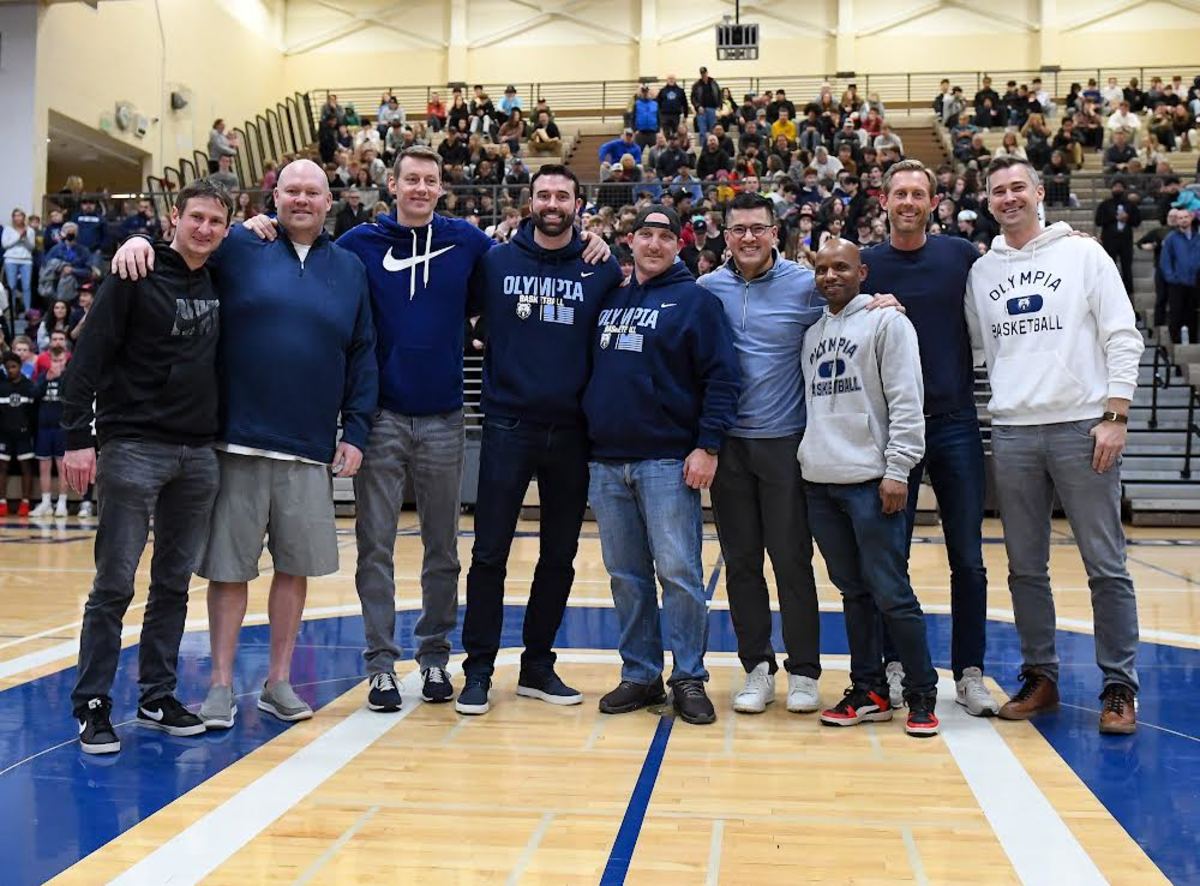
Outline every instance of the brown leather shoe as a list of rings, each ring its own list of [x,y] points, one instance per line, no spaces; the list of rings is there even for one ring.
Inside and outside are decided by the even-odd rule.
[[[1043,674],[1032,671],[1022,671],[1019,679],[1024,683],[1018,693],[1000,708],[998,716],[1003,719],[1012,720],[1020,720],[1027,719],[1035,714],[1056,708],[1059,703],[1059,693],[1055,682]]]
[[[1106,686],[1100,697],[1103,703],[1099,721],[1099,732],[1107,734],[1133,734],[1136,730],[1136,714],[1135,695],[1128,686],[1114,683]]]

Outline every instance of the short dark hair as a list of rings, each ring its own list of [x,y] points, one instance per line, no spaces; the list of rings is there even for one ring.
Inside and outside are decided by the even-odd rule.
[[[576,173],[564,165],[551,163],[540,166],[530,179],[530,194],[533,195],[537,180],[544,176],[558,176],[566,178],[572,182],[576,199],[582,198],[581,185]]]
[[[1035,168],[1028,160],[1016,155],[1010,154],[996,157],[991,160],[986,171],[987,178],[999,171],[1015,167],[1024,167],[1031,181],[1036,185],[1040,184],[1040,179]]]
[[[0,364],[6,365],[11,362],[16,363],[19,367],[21,364],[21,358],[12,351],[5,351],[0,357]]]
[[[727,211],[742,210],[763,210],[767,212],[770,223],[775,224],[775,211],[773,201],[763,195],[745,192],[736,195],[727,207]]]
[[[188,201],[194,198],[206,198],[218,201],[225,207],[227,216],[226,220],[227,224],[231,221],[234,208],[234,202],[226,187],[208,178],[200,178],[186,185],[176,195],[174,205],[180,216],[185,212]]]
[[[435,163],[438,169],[439,179],[442,175],[443,163],[441,155],[430,147],[423,145],[412,145],[399,152],[394,163],[392,173],[395,178],[399,179],[402,161],[406,158],[411,158]]]

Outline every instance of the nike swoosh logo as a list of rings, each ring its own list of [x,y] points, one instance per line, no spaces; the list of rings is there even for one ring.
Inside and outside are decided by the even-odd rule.
[[[141,706],[139,710],[142,716],[155,721],[162,721],[164,717],[164,713],[162,710],[152,711],[148,710]]]
[[[665,309],[666,308],[672,307],[677,305],[677,303],[661,303],[660,307]]]
[[[594,275],[595,272],[581,272],[581,275],[580,273],[581,278],[586,278]]]
[[[405,259],[397,259],[393,257],[391,247],[384,257],[382,263],[384,270],[391,272],[398,272],[432,260],[434,258],[454,248],[455,244],[443,248],[426,254],[413,256]]]

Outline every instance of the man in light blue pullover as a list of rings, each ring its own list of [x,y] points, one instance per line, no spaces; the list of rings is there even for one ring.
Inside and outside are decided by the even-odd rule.
[[[795,457],[806,425],[801,353],[805,332],[820,318],[825,305],[809,269],[781,257],[776,247],[777,227],[772,201],[757,194],[740,194],[729,206],[726,229],[732,260],[697,282],[720,298],[730,323],[743,381],[736,422],[726,436],[711,495],[726,569],[730,612],[747,676],[744,688],[734,697],[734,711],[759,714],[774,700],[775,653],[771,643],[772,619],[769,594],[763,571],[765,550],[769,554],[776,577],[788,676],[788,711],[809,712],[819,709],[819,609],[812,567],[812,543],[799,467]],[[880,295],[869,306],[897,305],[892,296]]]

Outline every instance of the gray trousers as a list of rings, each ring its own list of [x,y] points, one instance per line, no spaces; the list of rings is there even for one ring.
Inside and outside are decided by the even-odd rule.
[[[1095,441],[1088,433],[1097,421],[1080,421],[1031,426],[992,426],[992,447],[997,491],[1009,564],[1009,585],[1025,669],[1042,673],[1057,682],[1059,666],[1055,645],[1055,609],[1049,574],[1051,515],[1055,492],[1061,501],[1087,572],[1093,610],[1096,656],[1105,686],[1116,683],[1138,690],[1135,656],[1139,639],[1135,590],[1126,566],[1125,538],[1121,521],[1121,490],[1119,465],[1100,475],[1090,466]]]
[[[770,596],[764,574],[764,553],[769,554],[776,578],[784,644],[787,655],[784,666],[788,673],[817,679],[821,673],[819,640],[820,614],[812,564],[813,544],[808,521],[805,494],[796,454],[801,434],[773,439],[724,438],[712,491],[713,508],[727,574],[727,587],[731,618],[737,638],[739,658],[748,672],[764,661],[772,674],[778,668],[771,642],[772,624]]]
[[[403,501],[406,475],[412,478],[424,552],[421,577],[422,613],[414,629],[415,657],[422,668],[447,665],[450,648],[448,636],[457,623],[459,564],[457,541],[465,440],[462,412],[411,417],[381,409],[376,415],[360,470],[354,479],[356,506],[357,571],[356,587],[362,606],[367,645],[364,655],[369,675],[392,671],[401,651],[395,640],[395,592],[394,553],[397,525]]]
[[[122,622],[134,593],[135,574],[147,540],[152,517],[155,524],[149,593],[138,650],[140,702],[144,705],[175,692],[178,651],[186,619],[189,584],[205,546],[213,502],[218,488],[218,465],[212,448],[120,439],[107,442],[99,454],[97,476],[99,519],[95,542],[96,576],[83,613],[77,683],[71,695],[76,714],[93,698],[109,698],[121,649]]]

